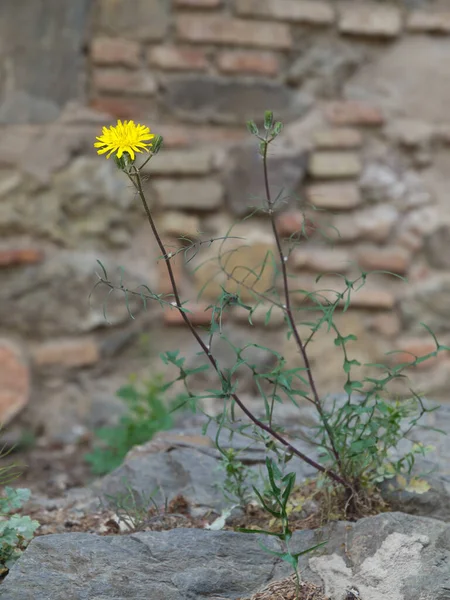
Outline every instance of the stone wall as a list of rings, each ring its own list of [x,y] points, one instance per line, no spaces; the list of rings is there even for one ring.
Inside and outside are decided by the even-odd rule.
[[[0,8],[0,324],[0,416],[6,422],[28,403],[18,422],[65,439],[103,421],[111,412],[113,392],[129,373],[160,369],[157,356],[163,348],[194,349],[175,311],[131,306],[136,319],[131,321],[121,295],[110,297],[106,324],[100,287],[89,300],[99,259],[130,287],[144,282],[159,293],[169,292],[168,282],[136,198],[113,162],[96,156],[92,144],[101,126],[118,118],[139,120],[164,136],[164,151],[152,161],[146,188],[163,235],[170,246],[178,249],[180,235],[202,240],[225,235],[231,224],[248,214],[262,190],[260,160],[245,128],[245,120],[258,117],[269,107],[288,125],[271,155],[271,179],[274,193],[282,187],[289,197],[278,217],[279,231],[287,238],[301,228],[307,211],[310,236],[299,243],[289,259],[295,289],[336,288],[357,269],[392,271],[408,278],[409,284],[385,275],[370,276],[365,287],[352,295],[350,310],[336,316],[343,332],[359,336],[351,349],[361,362],[379,362],[390,349],[405,351],[387,360],[402,361],[434,350],[432,340],[418,323],[427,323],[445,344],[450,342],[450,203],[446,195],[450,160],[450,79],[448,71],[450,12],[446,2],[378,2],[325,0],[78,0],[75,4],[52,0],[2,1]],[[205,309],[223,283],[209,265],[195,270],[199,260],[184,264],[181,253],[173,266],[198,326],[211,317]],[[241,310],[230,312],[226,326],[231,337],[269,341],[278,346],[293,365],[297,359],[296,351],[279,337],[280,316],[274,313],[269,328],[263,329],[263,309],[258,309],[250,326]],[[235,231],[249,244],[234,254],[232,259],[257,269],[274,245],[267,219],[263,216],[239,223]],[[336,391],[342,384],[342,358],[325,332],[309,347],[321,392]],[[444,399],[450,379],[450,358],[444,354],[409,373],[417,387]],[[273,274],[269,265],[255,288],[261,292],[271,283]],[[315,284],[315,274],[337,272]],[[139,341],[141,332],[149,335],[145,348]],[[200,256],[213,257],[214,245]]]

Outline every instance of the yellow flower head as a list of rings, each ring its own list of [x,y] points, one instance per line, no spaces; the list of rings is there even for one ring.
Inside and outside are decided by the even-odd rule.
[[[106,158],[109,158],[114,152],[119,160],[126,151],[134,162],[136,152],[148,151],[152,144],[148,142],[156,136],[150,132],[149,127],[134,123],[134,121],[126,121],[122,122],[118,119],[117,126],[103,127],[101,136],[95,138],[99,141],[93,144],[97,149],[98,154],[102,154],[109,152]]]

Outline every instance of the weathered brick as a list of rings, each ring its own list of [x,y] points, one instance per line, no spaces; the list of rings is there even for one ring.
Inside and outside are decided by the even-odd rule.
[[[423,357],[434,352],[436,350],[436,346],[430,338],[425,339],[417,338],[410,338],[406,339],[401,339],[396,341],[395,349],[400,351],[390,355],[389,357],[392,364],[396,365],[415,362],[416,358]],[[427,370],[431,368],[448,356],[448,352],[440,352],[437,356],[431,357],[415,366],[414,369]]]
[[[156,192],[159,204],[164,208],[199,210],[212,210],[218,208],[222,203],[224,191],[222,186],[214,180],[200,180],[196,181],[190,180],[179,181],[167,180],[157,180],[152,184]]]
[[[138,68],[140,63],[140,45],[136,42],[120,38],[99,37],[92,40],[91,51],[91,56],[94,64],[101,65],[118,65],[131,68]]]
[[[391,292],[384,289],[365,286],[356,291],[352,292],[351,296],[350,307],[353,308],[382,309],[391,309],[395,306],[396,300],[395,295]]]
[[[155,41],[164,39],[167,33],[170,23],[170,3],[166,0],[127,0],[127,2],[120,2],[108,0],[99,0],[98,5],[98,24],[101,31],[109,35],[117,35],[126,37],[134,40]]]
[[[178,238],[182,236],[191,239],[199,238],[200,232],[200,219],[194,215],[188,215],[184,213],[176,211],[163,211],[165,212],[158,217],[158,228],[163,234]]]
[[[277,75],[280,69],[278,58],[273,53],[265,52],[239,51],[224,51],[218,55],[217,62],[219,70],[225,73],[237,74],[242,73],[252,73],[270,76]]]
[[[35,248],[6,249],[0,249],[0,267],[7,267],[20,265],[33,264],[40,262],[44,259],[44,254],[42,250]]]
[[[182,8],[216,8],[222,5],[222,0],[175,0],[175,6]]]
[[[381,243],[387,240],[398,218],[398,211],[392,206],[388,204],[384,204],[364,209],[348,215],[342,214],[334,216],[331,221],[332,227],[327,228],[326,232],[330,239],[336,242],[348,242],[363,239],[372,241],[376,243]]]
[[[236,0],[236,8],[239,15],[246,16],[268,17],[269,18],[315,25],[327,25],[333,23],[335,18],[335,13],[330,3],[320,0]]]
[[[289,28],[286,24],[249,21],[218,16],[204,15],[200,16],[182,15],[176,19],[176,28],[178,38],[189,42],[222,45],[235,45],[261,47],[280,49],[291,49],[293,42]]]
[[[341,148],[343,149],[356,148],[361,146],[363,141],[361,133],[357,130],[348,128],[334,128],[330,129],[325,129],[314,132],[313,137],[314,142],[317,148],[322,149],[337,149]]]
[[[407,21],[407,29],[412,32],[416,32],[420,33],[424,32],[435,33],[450,33],[450,11],[433,11],[429,9],[427,10],[419,10],[411,12],[408,16]]]
[[[308,166],[308,171],[311,176],[315,178],[321,178],[325,179],[354,177],[360,174],[362,168],[362,164],[358,154],[350,152],[340,152],[323,151],[319,152],[315,152],[311,155]]]
[[[345,125],[378,126],[384,124],[384,117],[382,111],[378,108],[360,101],[349,100],[329,103],[325,110],[325,116],[333,125]]]
[[[154,176],[169,175],[193,175],[206,175],[212,171],[214,163],[214,155],[213,151],[204,149],[188,149],[184,151],[178,150],[171,150],[164,152],[163,159],[150,161],[144,168],[144,172],[147,172]]]
[[[28,403],[30,395],[30,371],[28,367],[27,360],[20,347],[6,339],[0,339],[0,422],[3,426],[10,422]]]
[[[395,313],[391,312],[387,312],[376,315],[373,315],[368,322],[368,327],[369,329],[386,337],[391,338],[398,335],[401,330],[401,322],[399,316]]]
[[[189,304],[189,303],[183,306],[190,312],[185,312],[194,326],[205,326],[211,324],[212,314],[212,309],[206,307],[209,305],[203,304]],[[166,325],[179,326],[184,326],[185,324],[183,317],[178,309],[174,307],[166,307],[164,310],[164,322]]]
[[[411,255],[405,248],[399,247],[387,247],[381,248],[377,246],[365,246],[357,250],[356,255],[357,261],[361,268],[368,271],[379,270],[383,270],[398,274],[402,274],[406,273],[409,267],[411,259]]]
[[[351,259],[350,253],[345,250],[337,249],[311,248],[305,249],[297,248],[291,253],[290,262],[294,268],[311,270],[316,273],[343,273],[347,271],[349,267]]]
[[[179,75],[166,82],[164,99],[167,108],[181,118],[197,122],[201,119],[232,123],[240,123],[254,117],[255,114],[261,114],[269,106],[281,118],[286,114],[294,111],[300,115],[309,105],[309,100],[305,99],[306,105],[302,104],[302,98],[298,97],[294,91],[281,83],[265,79],[258,81],[252,81],[228,78],[220,78],[207,75]]]
[[[358,207],[362,202],[362,198],[358,186],[353,183],[322,183],[320,184],[313,184],[306,187],[305,191],[307,200],[317,208],[335,210],[348,210]]]
[[[177,148],[186,147],[197,143],[204,144],[232,144],[247,139],[248,133],[245,128],[240,127],[234,128],[230,127],[212,126],[187,126],[163,124],[158,126],[157,132],[164,137],[164,147]]]
[[[401,33],[402,27],[402,19],[400,9],[390,6],[381,6],[380,4],[371,2],[355,4],[353,1],[342,4],[339,9],[340,14],[339,23],[339,28],[340,32],[345,34],[378,37],[396,37]]]
[[[298,234],[304,237],[308,238],[315,232],[316,227],[312,220],[305,216],[304,212],[297,210],[291,211],[280,213],[276,218],[276,227],[279,234],[283,237],[289,237],[293,235]]]
[[[121,96],[120,97],[106,96],[100,96],[92,99],[90,103],[91,107],[103,113],[110,115],[115,118],[136,120],[141,119],[147,119],[150,112],[149,103],[148,98],[141,97],[141,98]]]
[[[157,90],[157,82],[149,73],[116,69],[95,69],[93,75],[93,86],[95,91],[100,92],[119,93],[142,95],[154,95]]]
[[[81,367],[90,366],[96,364],[100,358],[98,345],[92,338],[86,339],[75,339],[53,340],[36,346],[32,351],[32,357],[34,364],[38,367],[58,366],[67,367]]]
[[[170,46],[160,46],[149,49],[147,56],[148,63],[152,66],[166,70],[177,71],[189,70],[198,71],[204,71],[208,66],[208,61],[205,52],[201,49]]]

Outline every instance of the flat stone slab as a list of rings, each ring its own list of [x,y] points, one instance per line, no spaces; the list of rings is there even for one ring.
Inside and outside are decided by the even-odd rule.
[[[0,587],[1,600],[235,600],[250,596],[271,581],[282,579],[291,573],[289,565],[261,549],[256,535],[222,531],[217,532],[192,529],[177,529],[164,532],[145,532],[128,535],[103,537],[91,534],[78,533],[43,536],[34,539]],[[300,557],[299,565],[304,580],[324,585],[326,594],[333,600],[342,600],[348,588],[357,587],[361,600],[422,600],[426,598],[442,600],[450,598],[450,526],[437,520],[396,513],[388,513],[360,520],[356,523],[337,522],[321,530],[295,532],[291,543],[292,551],[299,552],[325,540],[328,544],[315,555],[307,554]],[[263,542],[275,549],[274,541],[266,538]]]

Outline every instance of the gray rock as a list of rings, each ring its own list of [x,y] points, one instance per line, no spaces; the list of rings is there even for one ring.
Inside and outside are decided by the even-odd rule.
[[[82,74],[85,58],[82,49],[92,4],[92,0],[80,0],[75,3],[63,3],[58,0],[47,0],[45,6],[46,18],[42,20],[42,5],[38,2],[23,2],[18,4],[12,0],[3,0],[0,9],[0,38],[2,42],[2,56],[0,63],[0,124],[21,123],[43,123],[55,120],[66,103],[76,98],[81,98],[83,89]]]
[[[148,0],[128,0],[127,4],[112,2],[109,0],[100,0],[99,5],[99,25],[102,32],[112,36],[122,36],[145,41],[156,41],[164,39],[170,23],[170,5],[164,0],[153,0],[149,3]]]
[[[334,97],[340,93],[345,80],[350,77],[364,60],[363,51],[342,42],[328,41],[321,44],[311,46],[296,59],[290,68],[287,77],[289,83],[298,86],[302,86],[302,89],[313,95],[319,94],[326,97]]]
[[[440,269],[450,269],[450,257],[447,250],[450,246],[450,223],[440,224],[438,228],[425,239],[424,251],[431,266]]]
[[[227,203],[234,215],[241,216],[251,213],[257,207],[267,208],[262,162],[256,141],[252,139],[232,150],[229,156],[225,179]],[[269,185],[273,200],[281,193],[284,202],[292,203],[301,183],[305,177],[308,159],[307,152],[303,147],[283,144],[280,140],[270,147],[268,163]]]
[[[450,331],[450,276],[446,274],[440,274],[440,275],[421,282],[417,285],[411,286],[399,304],[401,315],[405,328],[412,332],[424,335],[424,330],[420,323],[423,322],[437,335]]]
[[[433,519],[408,516],[401,513],[388,513],[361,520],[354,524],[337,523],[323,532],[323,537],[329,541],[323,556],[309,558],[309,566],[325,584],[325,592],[333,600],[341,600],[345,595],[346,590],[353,586],[357,588],[363,600],[380,600],[386,598],[390,600],[422,600],[426,598],[443,600],[450,598],[450,573],[448,567],[450,556],[450,526]]]
[[[181,117],[196,121],[210,120],[231,123],[236,122],[241,123],[246,120],[258,118],[268,107],[276,113],[277,117],[284,119],[297,117],[303,114],[311,103],[310,97],[295,92],[282,84],[265,81],[243,81],[205,76],[179,76],[166,81],[165,102],[169,110],[173,111]]]
[[[187,529],[177,529],[165,532],[146,532],[127,535],[102,537],[82,533],[51,535],[36,538],[14,566],[0,588],[0,599],[9,600],[112,600],[152,598],[159,600],[173,600],[236,599],[250,595],[271,581],[284,578],[290,573],[290,567],[258,546],[258,538],[273,550],[278,546],[276,541],[255,535]],[[394,513],[363,519],[356,523],[337,522],[320,530],[294,532],[290,548],[295,552],[304,551],[321,541],[326,541],[326,546],[315,555],[305,554],[298,560],[303,579],[323,584],[331,600],[341,600],[348,588],[356,586],[364,600],[423,600],[427,598],[442,600],[449,598],[450,576],[448,565],[450,558],[450,527],[440,521]]]
[[[123,295],[117,292],[111,295],[106,310],[107,322],[105,318],[103,308],[108,289],[97,287],[89,302],[89,296],[98,280],[95,273],[101,271],[97,261],[99,254],[61,252],[41,264],[29,266],[24,270],[11,270],[4,274],[0,291],[0,324],[6,329],[11,328],[25,335],[52,335],[75,334],[91,331],[99,327],[124,323],[130,319]],[[134,289],[145,278],[126,272],[123,278],[124,283]],[[107,267],[108,274],[115,283],[119,283],[120,277],[117,266],[100,257]],[[142,309],[142,303],[130,298],[130,308],[136,316]]]

